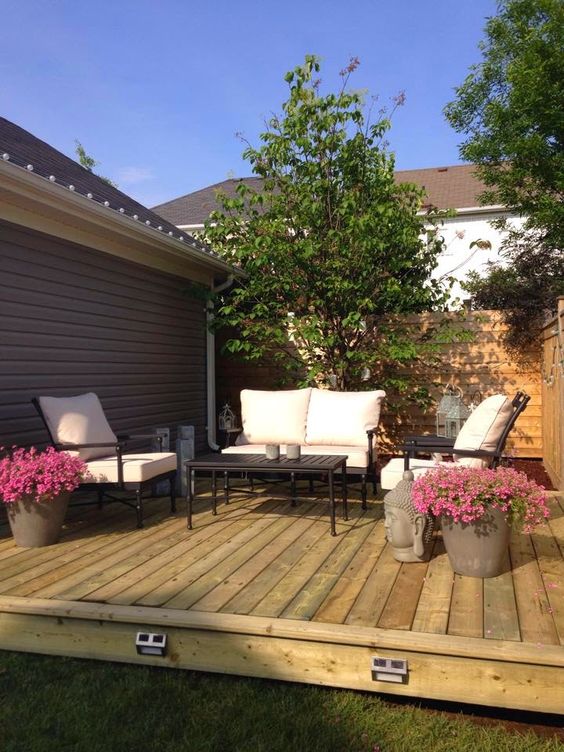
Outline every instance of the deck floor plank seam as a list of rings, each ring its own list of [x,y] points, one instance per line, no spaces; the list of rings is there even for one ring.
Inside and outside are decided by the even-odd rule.
[[[321,535],[312,547],[307,550],[296,551],[297,555],[294,565],[279,581],[275,588],[271,589],[252,610],[250,613],[257,616],[279,617],[284,610],[324,563],[343,538],[343,534],[351,530],[363,516],[363,510],[360,510],[359,505],[355,505],[349,511],[349,521],[337,520],[337,536]]]

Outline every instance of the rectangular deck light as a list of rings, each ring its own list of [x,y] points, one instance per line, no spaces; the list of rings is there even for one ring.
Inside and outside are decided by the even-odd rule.
[[[378,657],[372,657],[371,667],[373,680],[378,681],[397,683],[407,683],[408,675],[407,660],[403,659],[394,659]]]
[[[135,642],[137,653],[141,655],[154,655],[165,656],[166,654],[167,640],[167,635],[163,633],[150,633],[140,632],[137,633]]]

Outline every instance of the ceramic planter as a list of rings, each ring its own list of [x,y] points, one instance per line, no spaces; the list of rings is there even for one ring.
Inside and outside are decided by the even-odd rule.
[[[39,547],[51,545],[59,539],[71,493],[65,493],[56,497],[53,501],[38,503],[28,498],[24,498],[16,502],[6,504],[8,518],[16,544],[22,547]]]
[[[455,573],[473,577],[488,578],[497,576],[503,573],[511,529],[505,518],[505,513],[495,507],[490,507],[484,516],[480,519],[471,523],[453,522],[452,518],[443,516],[441,520],[442,533],[445,547],[452,567]]]

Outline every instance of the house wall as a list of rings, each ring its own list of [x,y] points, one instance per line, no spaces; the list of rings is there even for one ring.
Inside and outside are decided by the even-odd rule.
[[[187,280],[82,246],[0,221],[0,446],[44,444],[47,435],[29,400],[36,395],[64,396],[93,391],[99,395],[112,428],[118,433],[186,423],[195,425],[197,448],[206,447],[206,343],[205,314],[202,303],[185,295]]]
[[[448,276],[455,277],[456,281],[452,289],[452,298],[464,300],[470,296],[463,290],[462,285],[471,270],[483,274],[486,270],[488,262],[497,262],[502,261],[499,251],[501,244],[507,233],[499,231],[490,224],[493,220],[508,216],[507,213],[475,213],[469,214],[461,213],[454,217],[445,220],[439,233],[443,236],[446,247],[445,251],[439,257],[437,266],[432,275],[435,279]],[[478,240],[490,241],[491,248],[470,248],[471,243]],[[524,221],[521,217],[509,217],[510,224],[514,227],[521,227]]]

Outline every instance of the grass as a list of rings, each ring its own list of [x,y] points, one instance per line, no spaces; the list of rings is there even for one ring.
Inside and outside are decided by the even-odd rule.
[[[555,738],[541,738],[530,732],[523,734],[495,725],[479,725],[463,717],[422,709],[413,704],[394,704],[375,696],[356,692],[200,673],[5,652],[0,651],[0,749],[4,752],[130,752],[134,751],[190,752],[419,752],[564,752],[564,745]]]

